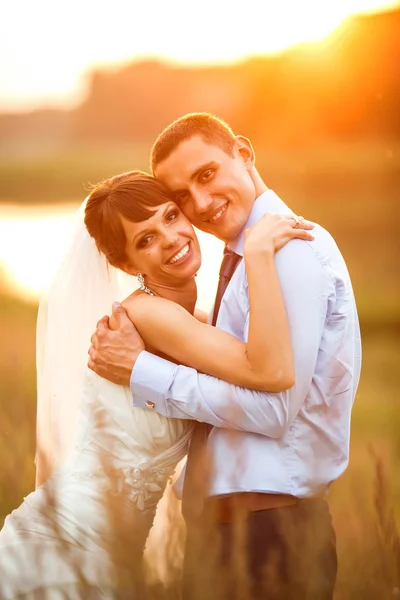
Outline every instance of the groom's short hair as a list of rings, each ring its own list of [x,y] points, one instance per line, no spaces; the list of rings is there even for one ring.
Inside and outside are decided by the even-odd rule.
[[[157,138],[153,145],[151,152],[151,167],[153,175],[158,164],[165,160],[180,143],[195,136],[200,136],[205,141],[211,144],[216,145],[223,149],[229,156],[233,156],[233,149],[236,138],[230,126],[223,120],[216,116],[206,112],[190,113],[179,118],[166,127]]]

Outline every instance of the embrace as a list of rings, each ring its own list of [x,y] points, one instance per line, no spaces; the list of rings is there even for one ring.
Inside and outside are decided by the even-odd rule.
[[[294,214],[263,181],[255,166],[255,154],[249,139],[235,134],[225,122],[207,113],[192,113],[172,122],[154,142],[151,157],[152,175],[137,171],[119,174],[95,186],[79,211],[76,235],[39,315],[37,488],[6,519],[0,534],[0,599],[143,598],[140,586],[140,563],[158,503],[179,461],[187,455],[187,462],[175,486],[187,527],[182,583],[182,600],[195,598],[301,600],[332,600],[337,570],[336,542],[327,500],[329,488],[348,466],[351,411],[360,375],[361,345],[356,306],[349,273],[335,241],[325,229]],[[201,264],[200,248],[193,226],[226,242],[215,303],[209,317],[197,309],[196,274]],[[74,340],[80,337],[86,349],[83,357]]]

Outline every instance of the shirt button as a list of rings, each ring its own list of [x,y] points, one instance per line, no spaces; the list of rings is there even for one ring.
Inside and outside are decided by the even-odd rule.
[[[148,408],[154,409],[155,407],[155,403],[151,401],[146,401],[145,406]]]

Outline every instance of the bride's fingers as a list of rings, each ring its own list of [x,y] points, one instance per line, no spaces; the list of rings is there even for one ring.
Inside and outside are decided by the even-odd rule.
[[[315,223],[305,219],[303,216],[290,213],[289,214],[285,214],[280,217],[283,217],[287,221],[292,228],[294,228],[311,229],[315,227]]]
[[[315,223],[312,222],[304,219],[305,220],[300,221],[300,225],[297,227],[300,227],[302,229],[311,230],[315,228]]]
[[[305,219],[301,216],[292,215],[288,215],[287,218],[291,227],[294,229],[300,229],[298,228],[310,230],[314,228],[316,224],[312,222]]]
[[[314,237],[310,231],[302,228],[301,229],[297,228],[292,228],[291,232],[292,238],[301,239],[310,241],[314,240]]]

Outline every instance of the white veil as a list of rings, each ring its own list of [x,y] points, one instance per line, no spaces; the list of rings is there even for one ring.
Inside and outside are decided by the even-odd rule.
[[[74,446],[77,412],[87,366],[90,339],[99,318],[111,313],[112,301],[121,301],[137,288],[137,280],[108,264],[103,254],[98,251],[94,241],[89,235],[84,224],[85,200],[77,211],[72,235],[64,256],[47,292],[40,301],[37,323],[37,424],[36,485],[43,483],[67,458]]]

